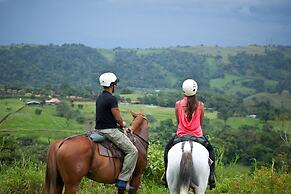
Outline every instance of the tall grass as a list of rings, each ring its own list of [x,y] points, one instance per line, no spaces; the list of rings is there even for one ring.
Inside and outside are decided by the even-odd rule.
[[[43,185],[44,175],[44,164],[42,163],[35,163],[28,159],[24,159],[21,161],[15,162],[13,166],[9,166],[3,165],[0,166],[0,193],[7,194],[11,193],[16,194],[39,194],[43,192],[43,188],[44,184]]]
[[[207,189],[207,193],[211,193],[218,194],[222,193],[235,194],[246,194],[289,194],[291,190],[291,175],[287,173],[278,173],[272,166],[266,167],[257,167],[252,171],[248,168],[236,165],[236,160],[234,160],[232,164],[226,166],[222,163],[223,153],[223,149],[217,152],[217,170],[216,168],[217,185],[215,189],[211,191]],[[31,194],[36,194],[43,193],[44,189],[45,163],[36,163],[27,158],[23,158],[21,161],[15,162],[11,167],[0,163],[0,193]],[[149,156],[148,154],[149,164],[143,178],[139,193],[144,194],[167,194],[168,190],[163,186],[159,180],[163,171],[163,164],[162,160],[163,148],[159,145],[152,144],[149,148]],[[92,181],[86,178],[84,178],[80,184],[78,193],[87,194],[96,193],[111,194],[116,192],[114,185],[106,185]]]

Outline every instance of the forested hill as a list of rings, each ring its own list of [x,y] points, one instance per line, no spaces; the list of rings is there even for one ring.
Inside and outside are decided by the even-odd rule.
[[[65,44],[61,46],[55,45],[13,45],[0,47],[0,85],[4,86],[33,87],[37,88],[46,86],[57,87],[62,84],[68,84],[74,87],[79,87],[96,88],[98,81],[98,77],[102,72],[109,71],[113,71],[119,76],[121,81],[120,86],[125,87],[148,88],[175,88],[180,87],[182,81],[186,78],[193,78],[197,80],[203,90],[213,91],[221,93],[244,94],[250,95],[257,92],[280,92],[285,89],[291,92],[291,47],[278,46],[268,47],[256,46],[227,48],[219,47],[208,47],[204,46],[192,47],[177,47],[154,49],[130,49],[116,48],[111,50],[107,49],[97,49],[78,44]]]

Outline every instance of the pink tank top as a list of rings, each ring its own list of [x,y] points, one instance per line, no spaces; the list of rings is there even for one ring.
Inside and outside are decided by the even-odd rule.
[[[200,121],[201,111],[201,106],[199,101],[197,109],[192,115],[192,118],[189,122],[187,119],[187,115],[182,108],[187,106],[187,97],[184,97],[183,99],[177,102],[178,106],[178,116],[179,122],[177,131],[177,135],[180,137],[184,135],[192,135],[196,137],[200,137],[203,136],[202,128],[201,125]]]

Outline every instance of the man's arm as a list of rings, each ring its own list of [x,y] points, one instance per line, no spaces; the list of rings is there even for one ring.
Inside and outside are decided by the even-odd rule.
[[[125,127],[123,125],[123,119],[122,118],[118,107],[114,107],[116,108],[112,108],[111,111],[114,117],[116,122],[120,127],[121,128]]]

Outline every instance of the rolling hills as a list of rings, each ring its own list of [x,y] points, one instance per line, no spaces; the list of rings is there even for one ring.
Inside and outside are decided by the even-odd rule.
[[[291,86],[290,82],[291,72],[291,48],[282,46],[259,46],[237,47],[230,48],[201,46],[195,47],[181,47],[142,49],[126,49],[122,48],[108,49],[97,49],[78,44],[66,44],[62,45],[18,45],[0,46],[0,86],[11,86],[35,88],[50,87],[54,88],[66,84],[76,88],[87,88],[91,90],[96,89],[98,77],[102,72],[109,71],[113,71],[121,78],[120,87],[160,89],[165,88],[175,89],[179,88],[183,80],[190,77],[198,81],[201,90],[224,94],[230,94],[247,96],[252,95],[258,92],[280,93],[284,90],[291,92]]]

